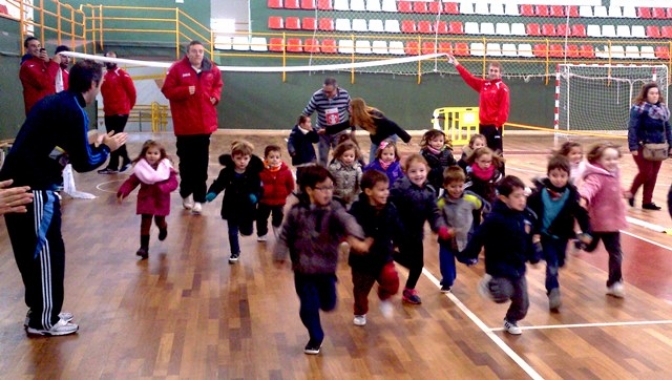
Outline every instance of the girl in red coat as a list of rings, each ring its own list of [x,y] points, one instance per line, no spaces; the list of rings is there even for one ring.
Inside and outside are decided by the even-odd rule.
[[[140,154],[133,162],[134,166],[132,174],[122,185],[118,191],[117,196],[120,204],[139,184],[140,188],[138,195],[137,214],[142,215],[140,239],[142,245],[136,254],[144,259],[148,257],[149,234],[153,217],[159,230],[159,240],[164,241],[167,236],[167,224],[165,218],[170,212],[170,193],[177,188],[176,172],[173,168],[170,160],[167,155],[164,147],[156,141],[149,140],[144,143]]]
[[[277,233],[284,217],[283,210],[286,203],[286,199],[294,190],[294,179],[289,168],[281,159],[281,147],[274,145],[268,145],[264,151],[264,168],[260,175],[263,189],[257,212],[257,241],[266,241],[266,236],[268,232],[268,217],[272,216],[271,222],[274,234],[277,238]]]

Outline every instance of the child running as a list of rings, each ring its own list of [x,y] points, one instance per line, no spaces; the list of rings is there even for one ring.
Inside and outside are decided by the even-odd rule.
[[[582,179],[585,168],[585,162],[583,159],[583,151],[582,147],[579,143],[575,142],[568,141],[568,142],[563,143],[561,147],[557,152],[559,154],[566,157],[569,161],[570,165],[570,179],[575,186],[579,186],[579,181]]]
[[[538,243],[533,243],[534,226],[537,222],[536,217],[526,206],[525,185],[517,176],[506,176],[498,185],[498,199],[482,224],[477,229],[474,235],[460,255],[465,259],[476,259],[482,247],[485,247],[485,275],[479,286],[479,292],[497,303],[511,302],[504,321],[504,331],[512,335],[519,335],[523,332],[516,324],[526,316],[529,306],[529,301],[525,274],[527,260],[536,265],[540,258],[541,250]]]
[[[429,183],[432,185],[437,195],[443,184],[443,173],[445,169],[452,165],[456,165],[456,161],[454,157],[450,141],[446,141],[445,135],[442,131],[435,129],[431,129],[424,134],[420,144],[421,148],[420,152],[427,162],[430,169],[428,176]]]
[[[609,255],[608,265],[609,271],[606,294],[618,298],[623,298],[625,294],[621,267],[623,256],[620,241],[620,230],[627,228],[626,210],[623,198],[629,198],[629,192],[622,190],[620,179],[620,171],[618,163],[621,154],[617,147],[609,143],[601,143],[592,147],[587,154],[587,162],[582,184],[579,188],[582,206],[587,207],[589,211],[593,239],[585,249],[588,253],[595,250],[601,239]]]
[[[423,249],[424,227],[425,221],[429,221],[431,229],[436,232],[441,232],[442,236],[447,236],[448,230],[440,215],[436,201],[436,192],[426,179],[430,168],[422,155],[416,153],[409,156],[406,160],[404,166],[405,175],[395,183],[390,195],[392,203],[396,206],[405,228],[403,239],[399,245],[399,254],[395,256],[395,261],[408,268],[409,272],[405,288],[402,295],[402,301],[415,305],[421,304],[421,299],[415,288],[420,277],[424,265],[423,256]]]
[[[579,224],[583,233],[579,235],[581,241],[587,244],[591,241],[589,233],[590,229],[588,214],[579,204],[580,197],[576,188],[569,180],[571,171],[569,159],[562,155],[556,155],[550,158],[547,168],[547,178],[541,180],[541,187],[528,198],[528,207],[538,216],[540,227],[543,257],[546,262],[546,279],[545,284],[549,301],[549,309],[556,312],[562,304],[559,286],[559,275],[558,270],[564,266],[568,241],[575,237],[574,229],[575,219]]]
[[[288,151],[292,159],[292,165],[297,168],[296,171],[296,177],[298,180],[301,167],[313,165],[317,162],[316,154],[314,144],[319,142],[319,136],[311,125],[311,120],[308,116],[300,115],[297,121],[297,125],[293,127],[287,142]]]
[[[468,145],[463,147],[461,157],[457,164],[466,174],[468,165],[467,160],[470,155],[478,148],[486,147],[486,139],[484,135],[480,134],[475,134],[470,137]]]
[[[140,189],[138,193],[137,214],[141,215],[140,246],[136,254],[143,259],[147,259],[149,254],[149,245],[151,224],[153,218],[159,230],[158,238],[161,242],[167,238],[167,224],[165,219],[170,213],[170,193],[176,189],[178,185],[176,174],[163,146],[156,141],[148,140],[143,145],[140,155],[132,161],[134,165],[132,174],[122,185],[117,193],[118,202],[120,203],[140,184]]]
[[[335,183],[334,196],[342,202],[347,208],[353,203],[360,191],[360,182],[362,174],[362,167],[359,161],[361,155],[359,149],[356,144],[351,141],[346,141],[337,145],[334,151],[334,158],[329,166],[329,170],[335,179]]]
[[[281,159],[281,147],[274,145],[268,145],[264,151],[264,168],[260,175],[262,186],[262,195],[258,205],[256,225],[257,227],[257,241],[261,242],[266,241],[266,236],[268,232],[268,219],[272,214],[272,221],[271,223],[274,235],[277,238],[278,231],[284,217],[283,210],[288,197],[294,190],[294,179],[290,170],[286,164]]]
[[[274,260],[278,266],[282,266],[288,255],[291,259],[294,275],[295,288],[300,301],[300,317],[309,334],[310,338],[304,349],[305,354],[318,355],[325,335],[320,322],[319,310],[330,311],[335,308],[337,296],[335,287],[338,258],[338,244],[346,237],[352,249],[363,253],[368,251],[372,243],[371,239],[364,240],[364,233],[354,217],[346,212],[345,208],[338,202],[333,200],[334,178],[328,170],[321,166],[310,166],[303,170],[301,178],[301,201],[290,209],[274,249]]]
[[[502,178],[502,173],[498,170],[502,167],[503,159],[497,155],[488,147],[477,148],[468,158],[467,161],[468,165],[467,170],[467,181],[465,188],[475,193],[488,202],[493,203],[497,200],[497,195],[496,190],[498,183]]]
[[[254,148],[252,144],[244,140],[237,140],[232,143],[231,154],[224,154],[219,157],[220,164],[224,166],[216,180],[212,183],[206,195],[206,202],[212,202],[220,192],[226,190],[222,202],[221,215],[222,219],[227,220],[230,254],[229,263],[233,264],[238,261],[240,254],[240,247],[238,237],[239,233],[244,236],[250,236],[253,231],[253,224],[256,215],[257,203],[261,193],[261,187],[260,174],[264,166],[262,160],[253,153]]]
[[[380,143],[376,152],[375,160],[374,160],[362,170],[365,172],[372,170],[377,170],[386,174],[389,180],[389,184],[393,185],[399,178],[403,176],[403,171],[401,167],[400,160],[396,144],[388,139]]]
[[[376,281],[379,285],[377,294],[380,301],[380,310],[382,315],[387,318],[391,318],[393,308],[390,298],[398,292],[399,280],[392,256],[395,244],[399,242],[404,232],[395,206],[388,201],[389,191],[389,179],[384,173],[377,170],[369,170],[363,174],[361,184],[363,192],[349,211],[363,229],[365,236],[374,239],[367,255],[350,254],[348,262],[352,269],[354,304],[354,325],[363,326],[367,323],[368,303],[368,295]]]

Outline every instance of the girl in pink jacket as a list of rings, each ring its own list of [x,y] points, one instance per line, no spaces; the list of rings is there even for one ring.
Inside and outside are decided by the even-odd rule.
[[[581,185],[579,191],[582,206],[588,208],[593,232],[593,241],[584,249],[589,252],[594,251],[601,239],[609,255],[609,274],[607,284],[607,294],[621,299],[625,296],[621,269],[623,254],[621,248],[619,230],[627,227],[624,199],[628,194],[621,188],[620,173],[618,162],[621,154],[617,147],[608,143],[594,145],[587,154],[587,161]]]
[[[159,230],[159,240],[164,241],[167,236],[167,224],[165,218],[170,212],[170,193],[177,188],[176,172],[173,168],[164,148],[160,143],[148,139],[143,145],[140,155],[133,161],[134,165],[132,174],[122,185],[118,191],[117,196],[120,204],[139,184],[140,188],[138,195],[137,214],[141,215],[141,231],[140,236],[141,248],[135,253],[144,259],[148,257],[149,234],[153,217]]]

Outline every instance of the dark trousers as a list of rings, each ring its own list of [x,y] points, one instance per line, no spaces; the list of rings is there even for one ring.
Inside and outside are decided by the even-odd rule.
[[[253,231],[253,224],[251,220],[243,222],[244,221],[229,219],[231,220],[227,220],[228,232],[228,237],[230,245],[231,254],[240,254],[239,234],[243,236],[250,236]]]
[[[564,266],[565,262],[568,239],[563,239],[553,238],[542,234],[541,243],[543,248],[544,258],[546,262],[546,275],[545,286],[548,294],[551,290],[559,288],[559,268]]]
[[[259,202],[257,210],[257,221],[256,219],[257,235],[262,237],[268,233],[268,219],[271,215],[271,222],[272,226],[278,228],[281,226],[284,216],[283,210],[285,205],[271,206]]]
[[[329,164],[329,154],[330,150],[335,148],[341,135],[349,133],[349,131],[345,130],[334,134],[325,134],[319,135],[318,148],[318,163],[323,166],[327,167]]]
[[[128,121],[129,115],[115,115],[111,116],[105,116],[104,119],[106,130],[108,133],[112,131],[119,133],[123,132]],[[124,144],[118,149],[110,153],[110,159],[107,167],[116,171],[120,169],[119,164],[119,158],[122,158],[122,166],[129,163],[131,161],[128,155],[126,144]]]
[[[634,196],[642,184],[643,186],[643,196],[642,203],[647,204],[652,203],[652,198],[654,189],[657,179],[658,173],[661,167],[662,161],[652,161],[644,159],[642,152],[642,147],[638,151],[638,155],[633,155],[633,158],[638,168],[638,172],[634,178],[629,192]]]
[[[194,202],[205,203],[206,183],[208,175],[210,136],[208,133],[204,135],[193,135],[177,136],[176,146],[177,148],[177,155],[180,160],[179,164],[180,178],[180,194],[183,199],[193,194],[193,198]]]
[[[380,300],[383,301],[388,299],[397,293],[399,288],[399,279],[398,274],[395,268],[394,262],[390,262],[385,265],[377,276],[372,275],[368,273],[358,272],[353,267],[352,271],[354,303],[354,315],[363,315],[367,314],[369,309],[368,304],[368,296],[375,282],[379,284],[377,293]]]
[[[512,323],[516,323],[525,317],[529,308],[529,301],[526,280],[524,276],[519,278],[493,277],[488,285],[490,291],[494,299],[504,302],[510,299],[511,303],[504,319]]]
[[[593,232],[592,235],[593,239],[589,245],[584,250],[588,252],[594,252],[601,239],[604,243],[604,245],[609,255],[608,265],[609,269],[609,273],[607,283],[608,287],[614,284],[614,283],[622,281],[622,264],[623,254],[620,243],[620,232]]]
[[[421,237],[417,238],[410,238],[401,244],[400,243],[399,252],[394,258],[399,264],[409,269],[409,273],[405,287],[408,289],[414,289],[421,275],[424,264],[423,242]]]
[[[320,319],[319,310],[330,311],[336,307],[337,297],[335,284],[337,279],[335,274],[304,274],[295,272],[295,288],[300,301],[300,317],[303,324],[308,330],[311,341],[320,345],[324,338],[324,332],[321,325]]]
[[[483,125],[479,124],[479,133],[485,136],[486,140],[487,147],[492,150],[496,153],[503,156],[503,142],[502,129],[498,128],[494,125]],[[499,168],[503,176],[505,175],[505,167],[503,163],[501,168]]]
[[[16,262],[22,277],[25,289],[25,301],[30,311],[29,327],[41,329],[49,329],[58,322],[63,303],[64,291],[65,249],[61,231],[61,204],[56,192],[50,191],[33,191],[34,201],[26,206],[28,211],[25,213],[5,215],[6,225],[14,253]]]
[[[156,226],[161,229],[167,229],[166,217],[162,216],[146,214],[142,214],[141,219],[141,235],[149,235],[151,227],[152,219],[154,219]]]
[[[441,281],[441,285],[444,286],[452,287],[456,278],[456,271],[455,256],[456,252],[445,244],[439,244],[439,256],[440,270],[442,278]]]

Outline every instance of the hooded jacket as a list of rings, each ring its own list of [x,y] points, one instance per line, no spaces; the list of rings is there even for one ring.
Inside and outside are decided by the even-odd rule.
[[[222,202],[221,215],[223,219],[237,221],[243,221],[250,222],[254,220],[256,216],[256,204],[250,199],[250,195],[254,195],[257,200],[261,198],[262,191],[260,174],[263,169],[263,161],[255,155],[251,155],[250,161],[244,173],[235,173],[235,166],[231,154],[224,154],[219,157],[219,161],[221,165],[225,166],[220,172],[217,178],[208,189],[208,193],[218,194],[222,191],[225,191],[224,198]]]
[[[425,220],[429,222],[431,230],[435,232],[441,227],[445,225],[437,206],[435,192],[432,186],[427,184],[422,187],[420,187],[411,182],[409,178],[405,176],[396,181],[390,192],[389,200],[396,206],[401,220],[403,221],[405,229],[405,238],[413,240],[422,239],[424,235],[424,226]]]
[[[620,181],[620,169],[613,172],[608,171],[602,167],[587,163],[584,173],[583,181],[579,189],[580,196],[588,201],[588,207],[592,230],[598,232],[615,232],[627,228],[626,213],[626,209],[623,197],[623,191]]]

